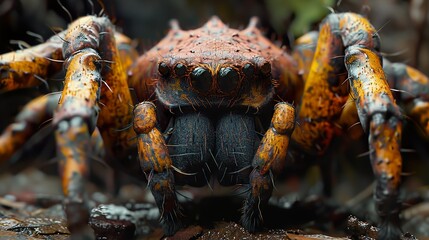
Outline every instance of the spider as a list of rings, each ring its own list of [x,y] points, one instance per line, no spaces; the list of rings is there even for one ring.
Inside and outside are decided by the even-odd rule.
[[[218,17],[212,17],[203,27],[193,30],[182,30],[174,20],[166,37],[142,56],[138,57],[128,38],[117,31],[107,17],[85,16],[71,23],[66,31],[59,33],[40,45],[0,56],[0,92],[39,85],[40,81],[60,71],[62,67],[66,70],[63,90],[31,100],[0,136],[0,161],[8,161],[30,137],[38,132],[38,126],[52,118],[62,179],[62,187],[66,200],[64,204],[71,231],[78,225],[87,221],[88,215],[83,184],[88,173],[88,163],[91,156],[103,156],[108,163],[126,168],[138,161],[137,167],[148,184],[161,214],[161,223],[168,237],[183,227],[183,215],[176,193],[176,185],[203,186],[209,184],[212,177],[225,186],[241,184],[249,186],[243,207],[241,222],[245,229],[251,232],[259,231],[263,225],[261,209],[268,202],[273,190],[273,181],[284,169],[288,151],[320,159],[324,157],[333,139],[358,121],[368,137],[371,163],[376,180],[374,197],[381,221],[379,239],[398,239],[400,232],[398,196],[402,161],[400,152],[403,117],[403,110],[429,132],[428,78],[417,70],[403,64],[389,63],[380,56],[380,40],[377,32],[367,19],[355,13],[332,13],[322,21],[319,32],[312,32],[298,39],[294,52],[279,47],[263,36],[257,25],[257,18],[252,18],[247,28],[240,30],[229,28]],[[329,179],[325,177],[325,193],[330,193]],[[129,88],[133,88],[139,102],[133,101]],[[406,93],[393,96],[391,87]]]

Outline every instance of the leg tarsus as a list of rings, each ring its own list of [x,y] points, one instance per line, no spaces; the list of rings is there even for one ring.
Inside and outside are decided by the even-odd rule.
[[[383,180],[381,180],[381,185],[378,184],[375,191],[375,197],[377,209],[379,212],[380,219],[380,223],[378,235],[378,239],[400,239],[402,232],[400,228],[400,219],[399,217],[400,203],[398,200],[398,191],[390,191],[386,192],[385,187],[383,187]]]
[[[72,234],[81,232],[87,225],[89,218],[89,210],[85,196],[85,184],[88,171],[88,156],[90,155],[91,139],[87,123],[82,117],[75,117],[71,119],[66,119],[59,122],[58,127],[56,131],[57,149],[58,154],[61,160],[60,165],[60,170],[62,177],[62,185],[64,194],[66,197],[64,204],[69,229]]]
[[[243,214],[241,220],[241,224],[246,230],[250,232],[254,232],[258,231],[262,229],[263,221],[262,208],[267,205],[268,201],[271,196],[273,189],[272,181],[269,174],[261,174],[259,169],[255,168],[250,175],[250,182],[251,188],[243,207]]]
[[[149,187],[154,197],[160,212],[160,216],[163,229],[166,236],[172,236],[180,229],[184,226],[182,221],[183,215],[181,211],[181,208],[178,202],[175,190],[174,181],[174,177],[172,171],[167,170],[163,172],[158,173],[154,173],[149,180]]]
[[[392,238],[396,235],[400,235],[399,218],[400,205],[398,199],[401,173],[402,169],[402,159],[400,153],[400,145],[402,125],[401,119],[394,116],[387,118],[381,113],[374,114],[369,122],[369,130],[370,156],[372,165],[376,178],[377,184],[374,197],[376,202],[377,209],[381,220],[381,227],[379,239],[400,239],[398,238]],[[385,236],[390,238],[380,238]],[[383,146],[389,146],[388,148]]]
[[[63,205],[64,205],[64,210],[66,214],[67,220],[67,226],[69,230],[72,234],[78,232],[79,232],[86,227],[89,221],[89,209],[88,207],[83,200],[77,201],[79,200],[73,200],[69,198],[66,198]]]
[[[377,239],[381,240],[390,239],[401,239],[403,234],[402,235],[402,231],[400,229],[399,225],[394,224],[389,220],[388,220],[381,223],[379,232],[378,233]]]

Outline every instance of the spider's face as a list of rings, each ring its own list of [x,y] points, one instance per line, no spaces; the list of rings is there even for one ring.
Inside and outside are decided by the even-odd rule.
[[[246,107],[259,108],[272,99],[274,89],[273,89],[271,69],[271,60],[262,53],[262,48],[253,41],[254,36],[247,30],[241,31],[229,28],[222,23],[218,18],[213,18],[205,25],[199,29],[188,31],[173,29],[170,33],[158,46],[159,53],[161,57],[158,63],[158,81],[156,89],[159,100],[170,108],[190,106],[194,108],[205,107]]]

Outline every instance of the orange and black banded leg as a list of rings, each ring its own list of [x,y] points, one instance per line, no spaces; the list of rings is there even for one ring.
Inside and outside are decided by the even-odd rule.
[[[130,130],[118,131],[131,123],[131,110],[132,103],[126,79],[126,74],[122,67],[114,36],[113,26],[107,18],[88,16],[79,19],[70,25],[64,37],[63,52],[65,61],[66,75],[62,95],[57,109],[54,114],[53,123],[57,128],[56,132],[57,150],[59,155],[62,159],[61,169],[63,186],[63,190],[66,197],[66,202],[65,206],[69,227],[72,232],[87,223],[88,211],[86,204],[84,185],[88,169],[88,162],[91,155],[91,136],[97,126],[103,138],[104,145],[107,150],[107,157],[116,158],[131,145],[130,140],[134,133]]]
[[[241,220],[243,227],[250,232],[254,232],[261,229],[263,222],[263,218],[261,208],[265,206],[271,196],[273,188],[273,175],[276,175],[283,169],[290,140],[290,136],[294,130],[295,122],[295,107],[286,103],[278,103],[275,107],[274,114],[271,121],[271,126],[265,134],[260,143],[253,160],[252,165],[253,170],[250,174],[249,185],[250,183],[250,191],[244,204],[243,209],[243,214]]]
[[[40,130],[40,126],[45,122],[51,119],[54,111],[58,105],[58,102],[60,97],[60,93],[53,93],[39,97],[29,102],[16,117],[13,123],[6,128],[0,136],[0,162],[9,161],[12,156],[19,151],[30,138]]]
[[[305,83],[302,99],[298,109],[298,115],[297,120],[300,124],[296,128],[292,135],[292,139],[293,143],[297,148],[306,153],[308,158],[313,158],[320,168],[323,182],[323,192],[326,196],[330,196],[332,192],[333,173],[332,170],[332,159],[330,159],[330,150],[331,143],[335,136],[339,135],[342,131],[341,127],[337,124],[342,112],[349,95],[347,85],[343,84],[346,78],[346,70],[344,66],[343,51],[342,42],[337,30],[338,21],[335,15],[331,15],[322,22],[320,29],[320,33],[312,32],[303,36],[297,40],[293,55],[297,61],[299,66],[299,71],[304,79]]]
[[[172,161],[162,133],[156,127],[157,121],[155,104],[149,102],[143,102],[135,106],[134,115],[133,128],[137,135],[137,142],[140,164],[142,171],[146,174],[149,187],[154,197],[160,212],[160,218],[164,231],[165,235],[170,236],[177,232],[183,225],[181,221],[182,216],[176,194],[174,176],[172,166]]]
[[[340,83],[344,82],[344,78],[346,71],[343,65],[343,56],[341,56],[342,47],[340,43],[340,39],[332,33],[331,26],[325,23],[321,28],[322,34],[322,38],[315,61],[314,67],[312,68],[313,59],[318,45],[319,31],[314,31],[308,32],[296,40],[292,55],[298,64],[299,72],[305,82],[308,78],[311,71],[311,78],[307,84],[305,99],[309,96],[314,95],[310,101],[304,100],[306,102],[300,107],[304,110],[300,114],[299,121],[303,123],[303,128],[299,127],[295,135],[295,139],[303,140],[302,135],[309,134],[313,135],[306,144],[306,151],[309,151],[308,145],[313,147],[310,154],[317,158],[316,162],[320,168],[321,175],[323,183],[323,194],[329,198],[332,194],[332,188],[334,180],[333,164],[332,157],[333,149],[328,147],[331,141],[331,137],[340,130],[337,126],[345,124],[335,124],[336,119],[340,110],[339,105],[345,101],[345,85]],[[317,135],[310,132],[318,132],[318,128],[322,136]],[[353,121],[349,126],[357,122],[357,116]],[[334,95],[337,101],[330,101]],[[341,115],[344,115],[344,107]]]
[[[62,48],[64,33],[63,31],[47,40],[46,42],[36,46],[0,55],[0,93],[17,89],[37,86],[43,83],[47,84],[46,79],[61,70],[63,62]]]
[[[334,136],[342,132],[343,126],[354,120],[356,116],[354,107],[350,107],[349,88],[346,83],[347,74],[358,115],[364,131],[369,132],[371,155],[371,160],[377,181],[375,196],[382,221],[382,229],[380,233],[380,239],[394,239],[399,237],[398,208],[397,201],[402,159],[399,150],[401,135],[402,121],[399,109],[396,105],[382,69],[379,54],[380,40],[374,27],[364,18],[359,15],[351,13],[330,14],[321,24],[318,41],[310,71],[306,80],[302,101],[299,108],[298,120],[300,124],[293,133],[292,138],[295,143],[307,152],[319,157],[324,155]]]
[[[297,39],[294,44],[295,46],[293,50],[292,56],[297,63],[298,64],[299,74],[302,75],[302,79],[305,81],[308,77],[316,48],[319,35],[319,31],[312,31],[305,34]]]
[[[43,83],[47,84],[46,79],[50,76],[61,70],[63,62],[62,49],[64,31],[50,38],[46,42],[36,46],[0,55],[0,93],[25,88],[37,86]],[[5,129],[0,138],[0,161],[6,161],[24,145],[39,129],[40,124],[52,118],[53,112],[57,105],[60,94],[54,94],[37,98],[26,105],[19,115],[16,117],[15,122],[10,125]]]
[[[424,133],[426,137],[429,137],[429,78],[420,71],[402,63],[391,63],[385,60],[384,59],[383,65],[390,87],[395,90],[393,94],[398,103],[403,109],[406,115],[411,117],[419,126]]]
[[[379,56],[370,49],[352,46],[346,49],[346,65],[348,69],[352,92],[356,102],[359,118],[363,127],[369,134],[369,147],[371,164],[376,178],[376,187],[374,195],[379,215],[381,219],[381,229],[379,233],[379,239],[398,239],[401,233],[399,219],[399,209],[400,205],[398,199],[400,182],[402,167],[402,161],[400,150],[402,131],[402,116],[400,110],[396,105],[389,87],[382,71],[381,62]]]
[[[90,145],[91,135],[95,128],[99,111],[97,103],[99,99],[99,87],[101,83],[100,66],[97,62],[101,59],[94,49],[87,48],[83,50],[68,56],[66,65],[67,71],[64,88],[59,105],[54,114],[53,124],[57,127],[55,134],[57,145],[57,154],[60,160],[60,171],[62,179],[62,186],[65,197],[65,210],[67,215],[68,225],[71,232],[76,232],[87,223],[89,210],[86,205],[84,185],[86,177],[88,173],[88,164],[90,152]]]
[[[401,234],[399,219],[399,210],[400,205],[398,199],[402,165],[402,160],[400,152],[403,119],[399,108],[396,104],[382,68],[381,58],[378,52],[379,39],[375,29],[371,26],[367,20],[356,14],[344,14],[339,22],[345,47],[345,63],[353,97],[354,97],[358,114],[362,127],[369,135],[369,144],[370,158],[376,181],[374,196],[381,223],[378,239],[399,239]]]

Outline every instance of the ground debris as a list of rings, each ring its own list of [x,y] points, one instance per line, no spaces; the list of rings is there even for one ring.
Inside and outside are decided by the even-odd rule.
[[[352,236],[352,239],[357,239],[368,240],[377,239],[377,235],[379,230],[380,229],[376,227],[367,222],[359,220],[357,217],[353,216],[349,216],[348,220],[347,221],[347,229],[348,233]],[[409,233],[405,233],[401,236],[400,240],[417,240],[417,238],[411,234]]]
[[[138,235],[149,235],[158,224],[159,214],[158,208],[152,204],[141,204],[129,203],[124,205],[105,204],[101,204],[92,210],[90,216],[90,225],[94,231],[95,237],[98,239],[130,239]]]
[[[223,222],[219,222],[214,228],[204,233],[199,239],[203,240],[216,239],[237,239],[260,240],[299,240],[314,240],[321,239],[342,240],[346,240],[350,238],[328,236],[323,234],[309,234],[304,231],[300,230],[270,230],[266,232],[259,233],[253,234],[249,233],[240,225],[236,223],[230,222],[229,223]]]
[[[203,239],[267,239],[272,240],[281,239],[306,240],[329,239],[339,240],[356,239],[369,239],[377,231],[372,223],[376,222],[365,213],[370,205],[361,203],[362,207],[352,211],[342,208],[341,205],[326,199],[308,196],[304,198],[290,197],[283,197],[273,198],[269,205],[264,211],[266,226],[265,231],[258,233],[251,234],[245,231],[239,223],[241,214],[242,199],[228,192],[218,196],[210,196],[214,193],[208,189],[192,189],[202,196],[191,200],[186,198],[182,200],[186,223],[190,226],[183,229],[174,236],[166,239],[190,239],[196,240]],[[21,189],[15,184],[13,188],[1,194],[0,201],[0,239],[66,239],[70,237],[62,204],[63,198],[60,192],[34,193],[27,188]],[[126,233],[122,239],[149,240],[165,239],[162,228],[159,223],[159,211],[155,204],[148,199],[141,197],[146,195],[146,191],[135,192],[142,186],[130,184],[123,184],[120,193],[128,193],[113,197],[104,194],[98,188],[89,186],[90,192],[91,207],[96,206],[92,211],[90,221],[94,224],[106,224],[101,227],[111,231],[116,231],[115,234],[107,234],[110,239],[119,239],[117,232]],[[419,239],[426,239],[429,227],[427,218],[429,197],[419,193],[413,202],[407,201],[407,208],[403,212],[404,230],[416,234]],[[346,233],[347,217],[351,214],[357,216],[356,220],[365,219],[364,224],[358,224],[359,228]],[[40,182],[44,186],[51,184],[53,178],[40,174],[27,174],[22,175],[38,176],[39,181],[45,180],[49,183]],[[98,233],[87,227],[89,239],[96,237]],[[410,234],[404,234],[403,239],[409,240],[416,239]],[[355,238],[358,232],[362,233],[364,228],[364,238]],[[372,202],[372,198],[368,197],[368,202]],[[204,190],[209,193],[202,195]]]
[[[62,206],[58,204],[46,209],[36,208],[30,206],[17,209],[11,209],[7,207],[1,206],[0,211],[1,216],[0,221],[0,239],[52,239],[54,240],[67,239],[70,235],[64,215],[62,213]]]

